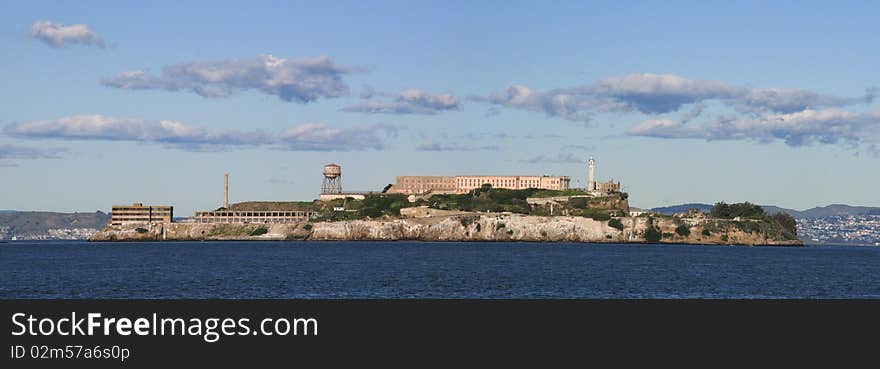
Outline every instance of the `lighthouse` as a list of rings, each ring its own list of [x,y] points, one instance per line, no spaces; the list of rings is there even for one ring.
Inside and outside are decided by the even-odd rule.
[[[596,190],[596,185],[594,173],[595,163],[595,162],[592,156],[589,160],[588,163],[588,186],[587,190],[591,191]]]

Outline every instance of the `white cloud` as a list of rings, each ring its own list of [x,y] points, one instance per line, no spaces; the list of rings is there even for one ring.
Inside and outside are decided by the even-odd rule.
[[[544,163],[554,164],[563,163],[578,163],[582,164],[586,162],[586,159],[577,157],[575,155],[568,153],[560,153],[555,156],[543,155],[536,156],[528,159],[520,160],[520,162],[525,163],[533,164]]]
[[[424,143],[416,146],[416,151],[434,151],[438,152],[445,151],[496,151],[500,149],[500,147],[496,145],[468,146],[469,145],[451,144],[429,143]]]
[[[255,90],[266,94],[278,96],[284,101],[306,103],[322,98],[334,98],[349,94],[349,87],[342,79],[343,75],[359,71],[361,69],[337,64],[327,56],[291,59],[279,58],[272,55],[261,55],[253,58],[179,64],[163,67],[160,75],[152,75],[140,70],[123,72],[101,81],[105,86],[133,90],[144,90],[149,89],[192,92],[204,97],[227,97],[248,90]]]
[[[419,89],[408,89],[401,92],[391,100],[374,100],[361,104],[347,107],[340,109],[341,111],[366,113],[373,114],[436,114],[443,111],[454,110],[458,110],[460,106],[459,101],[453,94],[432,94]],[[378,96],[389,96],[390,94],[377,92],[366,86],[361,95],[362,98],[369,99]]]
[[[870,103],[877,92],[876,88],[869,89],[864,97],[848,98],[824,95],[801,89],[777,88],[755,88],[735,86],[721,81],[688,79],[680,76],[667,74],[633,74],[607,78],[592,84],[547,90],[538,90],[522,85],[511,85],[505,91],[492,93],[487,97],[470,97],[472,99],[510,108],[541,112],[550,117],[560,117],[571,121],[588,122],[595,113],[638,113],[654,115],[680,111],[684,106],[693,104],[695,108],[686,118],[691,119],[702,113],[703,102],[719,101],[742,112],[759,113],[767,112],[778,113],[790,113],[807,109],[845,106],[865,102]]]
[[[785,114],[772,114],[753,118],[749,117],[725,116],[700,125],[693,125],[667,119],[647,120],[633,127],[628,131],[628,135],[662,138],[692,138],[710,140],[753,140],[766,143],[780,140],[793,147],[811,144],[847,144],[851,145],[874,141],[880,138],[880,112],[857,113],[834,109],[819,111],[808,109],[800,112]]]
[[[50,21],[37,21],[31,26],[30,35],[48,45],[54,47],[60,47],[70,43],[76,43],[91,46],[104,47],[104,40],[87,26],[83,24],[77,24],[69,25],[57,24]]]
[[[67,154],[68,150],[64,148],[29,147],[10,144],[0,144],[0,167],[15,167],[19,165],[12,160],[21,159],[25,160],[36,159],[56,159],[61,158],[63,154]]]
[[[331,127],[322,123],[307,123],[283,130],[279,135],[280,148],[292,150],[327,151],[349,151],[373,149],[378,150],[385,148],[385,138],[396,136],[397,128],[393,126],[379,124],[361,128],[352,128],[344,129]]]
[[[298,151],[343,151],[381,149],[385,147],[385,138],[396,134],[396,127],[376,125],[370,127],[342,129],[330,127],[322,123],[313,123],[298,125],[284,130],[276,135],[257,131],[245,131],[212,129],[169,120],[153,121],[97,115],[80,115],[51,120],[36,121],[9,125],[4,128],[4,132],[11,137],[35,139],[95,140],[108,141],[127,141],[162,144],[169,147],[188,150],[215,150],[263,146],[275,149]]]
[[[40,148],[28,147],[10,144],[0,144],[0,159],[55,159],[60,158],[62,154],[66,153],[69,150],[62,148]]]

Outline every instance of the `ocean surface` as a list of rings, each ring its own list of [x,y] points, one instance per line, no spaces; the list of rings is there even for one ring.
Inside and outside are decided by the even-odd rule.
[[[676,245],[511,243],[345,242],[265,242],[111,243],[15,241],[0,244],[0,298],[880,298],[880,247],[822,246],[801,248]]]

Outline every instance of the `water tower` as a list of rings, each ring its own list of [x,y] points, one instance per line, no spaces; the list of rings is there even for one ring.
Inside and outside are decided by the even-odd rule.
[[[323,175],[322,194],[338,194],[342,192],[341,179],[341,168],[339,165],[331,163],[324,166],[323,171]]]

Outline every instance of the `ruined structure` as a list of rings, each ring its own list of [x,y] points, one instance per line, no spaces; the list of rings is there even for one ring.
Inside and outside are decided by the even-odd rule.
[[[173,206],[146,206],[141,203],[135,203],[131,205],[116,205],[112,206],[111,217],[111,225],[121,225],[125,223],[171,223],[173,218]]]
[[[592,193],[597,194],[620,192],[621,188],[620,182],[615,183],[613,179],[606,182],[600,182],[596,181],[595,176],[595,160],[591,157],[588,162],[588,181],[587,190]]]

